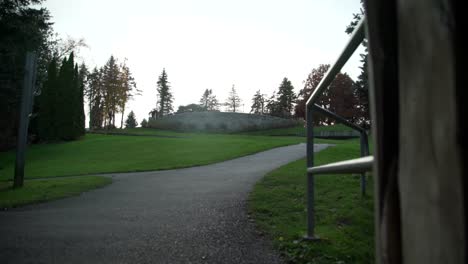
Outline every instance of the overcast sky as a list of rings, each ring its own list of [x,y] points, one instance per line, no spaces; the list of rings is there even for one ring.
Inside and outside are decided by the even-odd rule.
[[[84,38],[90,49],[82,49],[80,55],[90,67],[102,66],[112,54],[121,62],[126,58],[139,88],[144,93],[130,102],[127,109],[135,112],[140,122],[156,104],[156,81],[162,70],[166,69],[174,97],[174,111],[180,105],[198,102],[205,88],[211,89],[220,101],[224,102],[233,83],[244,103],[243,110],[249,113],[253,94],[258,90],[269,96],[277,89],[284,77],[290,79],[297,93],[303,86],[303,82],[312,69],[320,64],[333,63],[347,42],[349,37],[344,31],[352,18],[352,14],[360,10],[360,0],[287,0],[277,1],[239,0],[233,1],[211,0],[135,0],[131,1],[109,0],[46,0],[44,5],[50,10],[55,31],[62,37]],[[359,57],[356,53],[343,70],[355,79],[359,72]]]

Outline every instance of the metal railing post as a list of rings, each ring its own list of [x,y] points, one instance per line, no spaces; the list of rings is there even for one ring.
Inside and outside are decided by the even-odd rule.
[[[315,226],[314,193],[314,175],[308,172],[307,175],[307,234],[306,239],[316,239],[314,230]],[[314,145],[313,116],[313,109],[312,105],[310,106],[306,106],[306,115],[307,137],[307,145],[306,149],[307,167],[309,168],[314,166]]]
[[[368,137],[366,132],[365,131],[361,131],[360,134],[360,151],[361,157],[364,157],[369,155],[369,150]],[[366,195],[366,177],[365,173],[361,173],[361,195],[364,196]]]

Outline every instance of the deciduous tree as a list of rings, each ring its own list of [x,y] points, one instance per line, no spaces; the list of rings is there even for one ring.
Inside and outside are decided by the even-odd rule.
[[[118,106],[119,94],[121,90],[120,74],[120,70],[116,60],[112,55],[104,66],[102,74],[102,83],[104,90],[103,96],[104,98],[103,102],[104,114],[105,114],[104,121],[104,126],[107,128],[115,128],[115,116],[118,110],[117,108]]]
[[[324,108],[332,111],[346,118],[350,121],[355,121],[357,116],[356,103],[356,98],[353,92],[353,80],[346,74],[338,73],[335,79],[319,98],[316,103],[318,105]],[[316,88],[331,65],[322,65],[317,68],[313,69],[306,80],[304,88],[299,93],[299,99],[297,100],[297,104],[295,108],[295,117],[305,118],[305,113],[306,103],[310,96]],[[321,115],[315,115],[313,118],[317,125],[327,125],[334,124],[335,120],[326,117]]]
[[[89,72],[85,64],[83,63],[82,63],[79,68],[78,77],[78,83],[79,87],[78,96],[78,121],[78,127],[80,135],[84,135],[85,133],[85,121],[84,100],[84,93],[86,89],[87,91],[88,82],[88,78]]]
[[[120,128],[124,127],[123,126],[123,121],[125,109],[127,102],[132,99],[135,95],[139,95],[141,91],[137,89],[136,83],[129,68],[126,64],[126,60],[120,67],[120,80],[121,86],[118,92],[118,106],[121,113],[121,123]]]
[[[101,129],[102,127],[104,115],[104,106],[103,108],[104,100],[104,88],[102,82],[102,68],[97,70],[96,66],[93,71],[89,76],[89,84],[86,91],[86,95],[88,99],[89,109],[89,126],[90,130]]]

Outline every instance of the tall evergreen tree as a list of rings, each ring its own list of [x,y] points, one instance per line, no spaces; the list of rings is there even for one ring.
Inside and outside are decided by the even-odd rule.
[[[80,121],[84,117],[82,96],[80,97],[80,90],[81,84],[78,72],[78,66],[74,64],[74,55],[72,51],[68,58],[64,58],[58,74],[57,73],[56,59],[52,60],[48,70],[48,78],[44,86],[43,95],[41,93],[39,113],[39,133],[41,138],[45,140],[59,139],[66,140],[71,140],[75,139],[84,133],[84,124],[80,126]]]
[[[279,114],[283,117],[290,117],[293,109],[293,105],[296,99],[296,96],[294,92],[294,88],[289,80],[285,77],[282,82],[280,86],[277,94],[278,106],[278,111],[282,114]]]
[[[166,72],[164,68],[163,70],[157,81],[157,90],[158,96],[157,105],[159,109],[157,109],[158,117],[161,117],[166,115],[172,112],[173,110],[173,96],[171,91],[170,90],[170,86],[168,81],[168,77]]]
[[[255,94],[252,99],[251,113],[258,114],[264,114],[265,112],[265,102],[266,100],[264,95],[262,94],[261,93],[259,89]]]
[[[281,116],[282,113],[277,99],[277,93],[275,92],[273,92],[272,96],[267,100],[266,101],[266,105],[265,107],[269,115],[274,116]]]
[[[57,125],[58,131],[57,135],[59,139],[68,140],[73,139],[73,104],[73,90],[74,82],[73,84],[74,74],[74,56],[72,52],[68,59],[64,58],[60,70],[58,80],[58,95],[59,93],[57,104],[58,107],[57,112]]]
[[[39,138],[42,140],[52,140],[56,139],[57,135],[56,127],[56,119],[57,111],[56,107],[57,93],[57,62],[56,58],[53,58],[48,67],[47,74],[47,79],[44,84],[41,90],[41,93],[38,99],[39,108],[38,115],[38,128]]]
[[[200,106],[206,111],[208,108],[209,101],[209,97],[211,93],[211,90],[207,89],[206,89],[203,94],[200,100]]]
[[[148,121],[144,118],[141,123],[141,127],[144,128],[146,128],[148,125]]]
[[[125,122],[125,127],[128,128],[135,128],[138,124],[136,120],[136,119],[135,115],[133,111],[131,111],[128,115],[128,116]]]
[[[213,95],[213,93],[211,89],[206,89],[202,96],[200,100],[200,104],[202,108],[206,111],[216,111],[218,108],[219,103],[215,95]]]
[[[237,111],[240,105],[241,101],[240,97],[238,95],[234,85],[233,85],[230,92],[226,102],[225,104],[228,108],[228,111],[234,112],[238,112]]]

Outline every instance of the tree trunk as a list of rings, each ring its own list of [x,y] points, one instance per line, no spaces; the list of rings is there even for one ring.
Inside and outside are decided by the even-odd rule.
[[[124,115],[125,109],[125,104],[122,109],[121,122],[120,130],[121,128],[122,130],[123,126]]]

